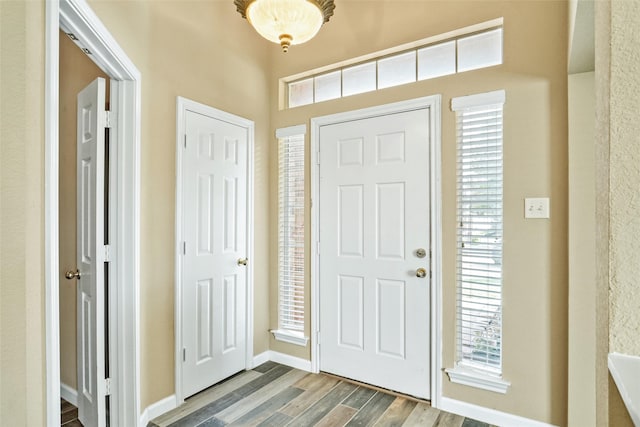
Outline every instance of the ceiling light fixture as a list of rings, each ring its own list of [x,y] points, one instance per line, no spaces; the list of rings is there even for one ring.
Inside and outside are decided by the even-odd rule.
[[[335,8],[334,0],[235,0],[234,3],[237,7],[237,11],[250,22],[250,23],[261,36],[268,40],[281,45],[284,52],[288,51],[290,45],[305,43],[316,35],[322,25],[330,19]]]

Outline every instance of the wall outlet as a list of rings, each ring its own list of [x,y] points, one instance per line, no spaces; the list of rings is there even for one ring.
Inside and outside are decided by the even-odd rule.
[[[525,218],[530,219],[546,219],[550,218],[549,202],[549,198],[525,198],[524,208],[525,210]]]

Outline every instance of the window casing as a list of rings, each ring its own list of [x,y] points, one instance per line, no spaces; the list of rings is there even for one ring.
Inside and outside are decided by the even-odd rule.
[[[486,375],[496,378],[496,386],[504,393],[508,384],[502,380],[502,256],[503,232],[503,117],[504,91],[488,93],[452,99],[452,108],[456,113],[457,135],[457,188],[456,193],[457,215],[457,242],[456,265],[457,297],[456,317],[457,325],[457,368],[447,371],[453,381],[475,386],[453,378],[465,369],[477,375]]]
[[[304,286],[305,272],[304,234],[305,206],[304,180],[305,134],[306,130],[304,126],[296,127],[278,130],[279,164],[278,221],[278,330],[272,331],[277,339],[297,344],[306,345],[306,340],[304,336],[305,322],[305,314],[304,310],[305,300]]]

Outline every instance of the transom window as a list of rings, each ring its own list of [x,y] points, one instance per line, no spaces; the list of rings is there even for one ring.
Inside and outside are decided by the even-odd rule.
[[[288,108],[296,107],[382,89],[428,79],[503,64],[503,39],[502,18],[491,22],[455,31],[411,44],[410,48],[406,45],[356,59],[308,73],[302,77],[285,78]]]

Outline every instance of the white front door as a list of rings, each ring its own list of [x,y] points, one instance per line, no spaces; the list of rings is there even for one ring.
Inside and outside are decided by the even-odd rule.
[[[320,280],[320,370],[423,398],[430,398],[430,303],[429,252],[430,245],[429,120],[428,108],[320,126]]]
[[[105,401],[106,391],[105,368],[105,273],[104,208],[105,180],[105,129],[106,125],[105,104],[105,80],[99,77],[77,95],[77,263],[79,277],[77,288],[77,368],[78,418],[85,427],[104,426],[106,421]]]
[[[247,163],[248,133],[247,128],[191,111],[186,111],[185,124],[186,136],[183,150],[182,177],[183,211],[182,220],[183,251],[182,266],[182,396],[188,397],[245,368],[247,339],[246,332],[247,272],[246,264],[247,248]]]

